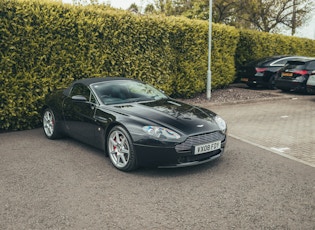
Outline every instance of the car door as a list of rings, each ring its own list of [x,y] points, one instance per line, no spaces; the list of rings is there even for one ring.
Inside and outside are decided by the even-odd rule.
[[[65,120],[65,124],[67,132],[70,136],[81,141],[95,146],[95,135],[98,128],[94,118],[95,112],[98,106],[98,104],[93,94],[89,88],[85,85],[79,83],[74,85],[68,97],[65,98],[63,105],[64,116]]]

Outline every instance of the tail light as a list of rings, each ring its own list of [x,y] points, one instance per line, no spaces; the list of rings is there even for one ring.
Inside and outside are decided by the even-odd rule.
[[[308,74],[308,71],[306,70],[296,70],[298,71],[294,71],[294,74],[304,75]]]
[[[257,73],[261,73],[267,70],[267,68],[255,68]]]

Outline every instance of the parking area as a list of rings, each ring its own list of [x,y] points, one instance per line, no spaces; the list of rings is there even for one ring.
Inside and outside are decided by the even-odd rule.
[[[315,201],[314,190],[315,179],[314,162],[314,97],[308,96],[284,97],[268,101],[247,103],[207,105],[227,120],[229,127],[229,138],[227,148],[221,159],[194,167],[174,169],[157,169],[143,168],[131,173],[123,173],[114,168],[101,151],[67,138],[54,141],[48,140],[41,129],[4,133],[0,134],[0,194],[0,229],[228,229],[314,229],[314,205]],[[285,154],[286,158],[273,153]]]
[[[282,95],[273,99],[246,103],[216,105],[209,105],[203,106],[210,108],[222,116],[228,123],[229,135],[233,137],[281,155],[314,167],[315,165],[315,95],[305,95],[289,93],[283,93],[280,91],[274,91]]]

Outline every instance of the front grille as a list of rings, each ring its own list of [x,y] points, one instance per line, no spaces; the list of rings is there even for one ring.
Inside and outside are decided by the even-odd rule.
[[[220,152],[221,154],[221,150],[219,149],[220,150],[215,150],[215,151],[198,155],[193,155],[181,156],[178,158],[178,162],[179,164],[184,163],[192,162],[197,161],[201,161],[199,162],[207,160],[212,157],[219,154]]]
[[[179,153],[188,152],[186,151],[191,151],[192,146],[197,145],[208,143],[209,143],[220,140],[220,141],[224,141],[225,137],[226,136],[222,133],[218,131],[216,132],[209,133],[197,135],[188,137],[185,141],[175,146],[176,151]]]

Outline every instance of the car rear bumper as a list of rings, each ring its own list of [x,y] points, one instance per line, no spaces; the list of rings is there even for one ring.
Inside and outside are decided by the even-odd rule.
[[[255,85],[268,86],[269,84],[269,79],[268,79],[264,76],[253,76],[255,77],[241,78],[241,82],[246,83],[248,85]]]
[[[306,87],[306,83],[304,82],[299,81],[294,79],[290,80],[288,79],[282,80],[284,79],[277,79],[275,82],[275,86],[279,89],[285,90],[298,91],[305,91]]]

